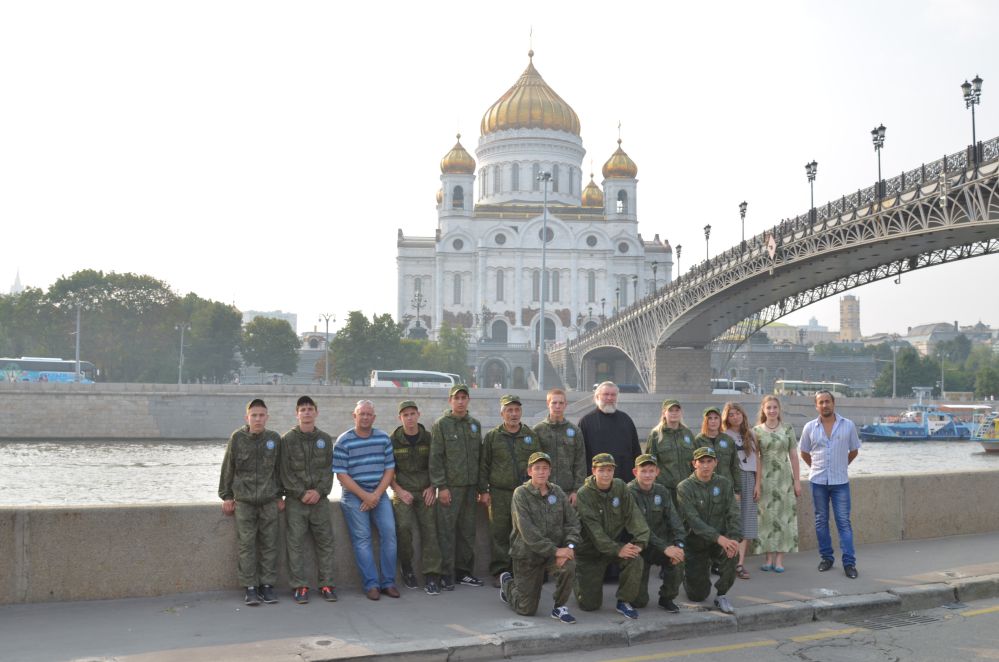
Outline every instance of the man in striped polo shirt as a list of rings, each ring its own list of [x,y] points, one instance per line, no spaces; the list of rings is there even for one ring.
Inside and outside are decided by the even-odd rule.
[[[351,540],[356,564],[361,575],[366,596],[372,600],[378,600],[383,593],[393,598],[401,597],[395,583],[397,552],[395,521],[391,503],[385,492],[394,478],[395,466],[392,443],[387,433],[373,427],[375,416],[373,403],[369,400],[360,400],[353,411],[354,427],[339,436],[334,446],[332,468],[343,488],[341,506]],[[378,531],[381,569],[372,549],[372,522]]]

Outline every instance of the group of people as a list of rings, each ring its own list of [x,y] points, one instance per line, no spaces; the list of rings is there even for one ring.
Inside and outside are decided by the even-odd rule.
[[[601,608],[604,581],[617,579],[616,611],[633,620],[650,601],[648,587],[652,566],[659,566],[659,606],[674,613],[681,584],[689,600],[703,602],[711,593],[711,573],[717,574],[714,605],[725,614],[735,613],[727,595],[737,578],[749,579],[744,563],[752,539],[765,560],[761,570],[783,573],[783,554],[797,551],[798,445],[791,427],[782,421],[779,401],[773,395],[763,398],[758,425],[751,427],[745,410],[737,402],[705,409],[698,435],[684,424],[681,403],[672,399],[664,401],[661,422],[649,433],[643,452],[633,420],[617,408],[618,387],[607,381],[595,389],[595,408],[574,424],[565,419],[566,394],[558,388],[547,392],[548,416],[532,428],[522,423],[523,409],[518,395],[500,397],[501,424],[486,432],[469,412],[470,390],[463,384],[450,388],[448,410],[426,430],[417,403],[409,399],[398,406],[399,425],[390,435],[375,427],[374,403],[361,399],[353,410],[354,426],[334,439],[315,425],[319,407],[306,395],[296,401],[297,425],[283,436],[266,429],[267,407],[259,398],[248,403],[245,426],[231,434],[218,487],[224,513],[237,518],[238,574],[248,606],[275,602],[279,512],[285,511],[289,578],[295,603],[308,603],[310,587],[305,575],[305,537],[310,530],[315,542],[319,594],[329,602],[337,599],[333,575],[333,537],[329,496],[335,475],[343,489],[340,503],[367,598],[398,597],[397,562],[403,586],[418,588],[413,538],[420,537],[420,568],[426,594],[485,585],[474,573],[476,515],[479,502],[487,508],[491,551],[489,570],[501,599],[520,615],[536,615],[545,578],[555,581],[551,617],[564,623],[576,622],[566,606],[571,594],[584,612]],[[861,445],[854,424],[835,413],[832,393],[816,394],[817,419],[806,424],[800,439],[800,455],[810,467],[822,572],[834,565],[828,525],[830,501],[839,533],[846,576],[857,577],[849,517],[850,501],[846,469]],[[378,531],[378,556],[374,552],[373,531]]]

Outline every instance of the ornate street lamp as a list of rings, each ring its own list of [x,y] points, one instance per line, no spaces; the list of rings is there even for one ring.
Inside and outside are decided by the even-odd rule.
[[[633,303],[637,302],[638,300],[637,290],[639,277],[633,273],[632,277],[633,289]]]
[[[601,323],[603,323],[606,318],[605,311],[606,298],[602,297],[600,301],[601,307]]]
[[[813,160],[813,161],[805,165],[806,173],[809,184],[810,182],[811,200],[810,209],[814,209],[814,183],[817,171],[817,161]]]
[[[742,241],[744,245],[745,239],[745,220],[748,203],[744,201],[739,204],[739,210],[741,219],[742,229]]]
[[[961,86],[966,107],[971,109],[973,137],[972,145],[974,153],[974,160],[976,167],[978,163],[978,151],[975,121],[975,106],[979,104],[981,95],[982,79],[977,75],[970,83],[966,80]]]
[[[335,314],[329,313],[321,313],[320,316],[319,321],[325,321],[325,343],[324,366],[324,385],[329,385],[329,325],[331,321],[335,323],[336,321]],[[417,314],[417,324],[420,322]]]
[[[191,330],[191,325],[185,322],[175,325],[175,330],[180,330],[180,344],[179,355],[178,378],[178,385],[182,384],[182,379],[184,359],[184,337],[185,331]]]
[[[881,170],[881,160],[880,153],[884,144],[886,127],[882,124],[872,129],[871,133],[872,141],[877,154],[878,166],[877,195],[878,199],[883,198],[884,194]]]
[[[541,238],[541,280],[539,332],[539,350],[538,386],[539,390],[544,391],[544,378],[545,356],[544,352],[545,340],[545,301],[548,289],[548,276],[546,270],[546,247],[548,240],[547,216],[548,187],[552,176],[550,172],[541,172],[537,177],[538,181],[542,183],[543,189],[543,222]]]
[[[681,271],[680,268],[680,261],[682,250],[682,245],[678,244],[676,248],[677,272],[677,278],[679,279]]]
[[[419,339],[424,339],[428,337],[427,332],[420,325],[420,310],[428,306],[428,299],[421,291],[417,291],[412,298],[411,303],[412,307],[416,309],[416,324],[414,328],[410,330],[409,334],[410,338]]]
[[[704,226],[704,233],[706,245],[706,262],[709,258],[709,238],[710,236],[711,226],[712,225],[708,224]]]

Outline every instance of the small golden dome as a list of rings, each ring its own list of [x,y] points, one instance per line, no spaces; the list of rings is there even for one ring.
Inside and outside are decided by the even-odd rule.
[[[604,198],[603,193],[599,187],[593,180],[593,173],[590,174],[591,179],[584,189],[581,198],[583,207],[603,207],[604,203]]]
[[[436,202],[438,206],[442,204],[443,198],[443,189],[439,188],[436,194]]]
[[[472,174],[475,169],[475,161],[460,143],[461,134],[458,132],[456,145],[441,159],[440,167],[443,174]]]
[[[636,178],[638,170],[637,166],[631,158],[625,153],[621,147],[621,139],[618,139],[618,147],[602,168],[602,173],[605,179],[615,178],[632,179]]]
[[[528,65],[516,83],[485,112],[480,127],[482,135],[509,129],[532,128],[564,131],[578,136],[580,132],[580,122],[576,113],[542,78],[533,65],[533,49],[528,54],[530,59]]]

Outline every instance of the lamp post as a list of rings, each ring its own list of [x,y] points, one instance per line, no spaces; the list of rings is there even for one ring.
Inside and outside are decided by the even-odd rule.
[[[633,273],[632,277],[633,289],[633,303],[637,302],[638,300],[637,290],[639,277]]]
[[[983,80],[977,75],[970,83],[966,80],[961,86],[964,100],[966,104],[966,108],[970,108],[972,116],[972,125],[973,137],[972,146],[974,154],[974,160],[976,167],[978,163],[978,153],[976,132],[975,119],[975,106],[980,103],[981,89]]]
[[[810,209],[814,209],[814,183],[817,171],[817,161],[813,160],[805,165],[806,173],[808,181],[810,184],[810,191],[811,195],[810,200]]]
[[[706,245],[706,262],[709,258],[709,239],[711,230],[711,226],[712,225],[708,224],[704,226],[704,233]]]
[[[680,261],[682,250],[682,245],[678,244],[676,248],[677,272],[677,278],[679,278],[681,273],[680,266]]]
[[[613,314],[616,315],[621,306],[620,287],[616,287],[615,290],[615,306]]]
[[[546,270],[546,246],[548,241],[547,222],[547,211],[548,187],[552,176],[550,172],[541,172],[536,179],[543,184],[543,219],[541,239],[541,279],[539,333],[539,367],[538,371],[539,379],[538,387],[540,391],[544,391],[544,374],[545,318],[545,303],[548,287],[548,280]]]
[[[874,148],[877,154],[878,166],[877,195],[879,201],[883,196],[883,191],[881,169],[881,160],[880,153],[884,144],[886,128],[883,123],[871,130],[871,135]]]
[[[76,320],[75,343],[75,373],[74,382],[81,382],[80,349],[81,314],[81,305],[78,300],[76,303]]]
[[[602,297],[600,301],[601,307],[601,323],[603,323],[606,318],[605,311],[606,298]]]
[[[658,288],[657,281],[657,270],[658,262],[652,262],[651,267],[653,272],[654,280],[653,293],[657,292]]]
[[[184,359],[184,337],[185,331],[190,330],[191,327],[189,323],[186,322],[175,325],[175,329],[180,331],[179,365],[178,370],[178,385],[182,384],[182,378]]]
[[[324,347],[325,351],[324,356],[324,385],[329,385],[329,325],[331,321],[335,323],[335,314],[329,313],[321,313],[320,316],[319,321],[325,321],[325,343]]]
[[[892,399],[896,398],[897,388],[897,355],[898,347],[897,342],[898,338],[898,334],[892,334],[892,343],[891,347],[892,351]]]
[[[742,233],[742,239],[743,245],[745,242],[745,220],[748,203],[744,201],[739,204],[739,209],[741,221]]]

